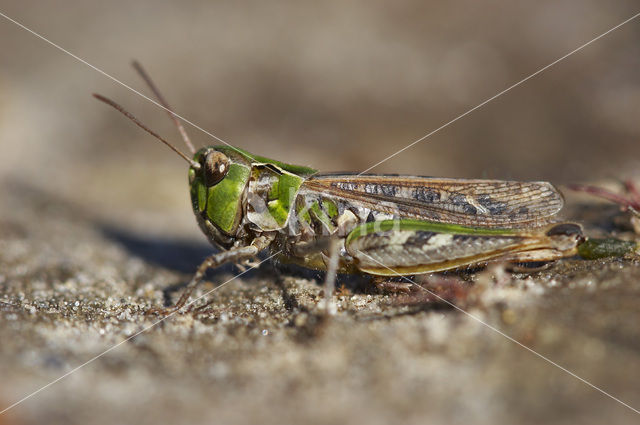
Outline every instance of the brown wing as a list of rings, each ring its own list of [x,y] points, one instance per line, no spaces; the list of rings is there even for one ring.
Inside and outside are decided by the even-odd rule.
[[[329,198],[351,201],[357,206],[368,208],[372,210],[397,214],[402,217],[481,227],[518,227],[537,226],[547,223],[562,207],[564,202],[560,193],[549,182],[526,182],[491,180],[428,178],[430,177],[343,174],[315,175],[305,181],[301,189],[320,193]]]

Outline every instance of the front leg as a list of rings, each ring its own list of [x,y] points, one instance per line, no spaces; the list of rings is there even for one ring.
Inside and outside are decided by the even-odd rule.
[[[167,308],[153,308],[147,311],[147,314],[151,314],[166,315],[178,311],[184,306],[195,289],[202,280],[207,270],[216,268],[226,263],[233,263],[248,259],[253,259],[260,251],[268,246],[272,239],[264,236],[260,236],[253,240],[250,245],[242,247],[234,248],[214,254],[206,258],[201,264],[183,291],[178,301],[173,307]]]

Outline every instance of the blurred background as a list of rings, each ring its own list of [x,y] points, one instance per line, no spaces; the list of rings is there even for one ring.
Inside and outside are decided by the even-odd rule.
[[[32,2],[0,0],[0,11],[147,96],[149,91],[130,65],[135,58],[144,65],[177,113],[228,142],[255,153],[325,171],[362,171],[640,12],[637,1],[557,0],[349,1],[79,1]],[[347,306],[331,321],[318,320],[321,281],[291,276],[277,283],[270,268],[242,277],[214,295],[211,315],[197,321],[188,313],[165,322],[42,393],[0,419],[0,425],[20,423],[347,423],[472,423],[630,423],[636,414],[452,309],[407,310],[366,289],[342,296]],[[0,410],[152,323],[142,312],[163,302],[163,289],[188,280],[200,260],[213,251],[195,224],[189,201],[186,163],[114,110],[90,97],[95,91],[113,99],[186,152],[178,134],[163,110],[0,16],[0,402]],[[616,30],[376,168],[370,172],[477,178],[548,180],[557,184],[637,177],[640,122],[640,18]],[[638,260],[601,262],[562,261],[551,271],[501,284],[472,310],[495,326],[636,407],[639,403]],[[220,143],[186,125],[197,146]],[[234,268],[218,270],[207,289],[234,276]],[[603,218],[608,227],[618,208],[612,205]]]
[[[446,2],[327,1],[318,3],[278,2],[124,2],[64,1],[37,3],[3,0],[1,11],[124,83],[150,94],[129,64],[136,58],[146,67],[176,112],[231,144],[284,161],[312,166],[323,171],[362,171],[638,12],[634,1],[487,1],[461,0]],[[151,226],[156,218],[161,229],[178,234],[198,234],[189,210],[185,165],[177,156],[90,95],[95,91],[117,100],[152,128],[185,149],[166,114],[154,105],[8,21],[0,21],[0,178],[20,181],[83,203],[112,220]],[[631,22],[371,171],[454,177],[549,180],[558,183],[626,177],[638,169],[637,145],[640,134],[640,21]],[[219,143],[187,124],[187,130],[198,146]]]

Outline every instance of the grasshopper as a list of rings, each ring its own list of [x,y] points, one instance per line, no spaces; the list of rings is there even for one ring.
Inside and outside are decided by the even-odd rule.
[[[327,275],[333,277],[337,272],[360,273],[376,276],[416,275],[485,264],[492,261],[519,263],[546,262],[576,255],[585,239],[581,225],[570,222],[558,222],[556,216],[565,203],[560,193],[551,183],[469,179],[455,179],[393,175],[323,174],[309,167],[294,165],[252,154],[242,149],[225,145],[209,146],[196,150],[176,116],[143,69],[135,62],[135,67],[173,120],[192,154],[191,158],[145,126],[115,102],[99,95],[93,95],[118,110],[181,156],[189,163],[188,177],[192,205],[199,227],[220,251],[210,256],[200,265],[178,301],[170,310],[153,310],[167,312],[183,307],[207,270],[228,263],[240,263],[255,260],[262,251],[269,249],[283,259],[312,269],[327,270]]]

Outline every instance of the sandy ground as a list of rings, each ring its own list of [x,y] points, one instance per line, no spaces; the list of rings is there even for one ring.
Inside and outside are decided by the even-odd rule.
[[[91,362],[1,415],[0,425],[47,423],[492,423],[636,423],[638,414],[562,370],[561,366],[632,407],[640,409],[639,267],[635,257],[594,261],[566,260],[533,275],[507,274],[498,269],[447,276],[463,280],[464,294],[455,303],[482,323],[439,301],[379,294],[363,278],[341,277],[336,316],[322,315],[322,275],[268,264],[229,282],[208,297],[213,303],[199,314],[180,314],[156,325],[143,311],[162,304],[212,250],[197,228],[189,206],[184,163],[89,95],[94,91],[116,98],[157,131],[177,141],[167,116],[142,99],[0,17],[0,144],[0,411],[85,363]],[[309,7],[296,2],[209,3],[95,2],[66,1],[40,5],[4,0],[0,10],[138,90],[146,90],[129,66],[131,58],[142,60],[179,113],[223,139],[260,154],[321,169],[361,171],[638,12],[634,1],[508,2],[463,0],[437,5],[408,0],[391,7],[385,2],[329,1]],[[640,24],[632,22],[372,171],[463,177],[548,180],[558,184],[637,177],[640,97]],[[616,207],[568,194],[564,217],[584,222],[589,235],[634,238]],[[199,295],[234,277],[239,270],[229,266],[210,273]],[[188,129],[198,146],[218,142],[192,128]]]
[[[213,304],[198,313],[179,314],[155,325],[155,318],[143,314],[149,307],[163,305],[165,289],[185,281],[209,248],[196,241],[140,235],[102,222],[77,206],[24,186],[10,184],[1,195],[14,206],[0,217],[0,253],[1,385],[0,398],[7,406],[88,361],[92,362],[6,413],[3,423],[370,423],[603,423],[630,423],[636,421],[636,414],[524,348],[518,342],[634,407],[640,402],[637,377],[640,372],[638,313],[640,271],[637,258],[591,261],[567,260],[534,275],[511,275],[497,269],[464,275],[465,296],[453,298],[472,318],[443,303],[416,296],[379,295],[365,280],[341,278],[344,287],[336,298],[338,313],[328,319],[323,313],[321,278],[294,270],[275,270],[268,266],[231,281],[238,270],[229,267],[211,274],[199,295],[229,281],[210,296]]]
[[[499,334],[498,330],[633,406],[640,402],[637,379],[640,369],[638,334],[639,271],[636,258],[595,261],[566,260],[531,276],[505,274],[492,270],[466,276],[469,295],[455,302],[483,324],[442,303],[421,299],[377,294],[363,282],[341,278],[346,287],[337,297],[338,314],[325,318],[319,281],[289,270],[278,273],[270,266],[231,281],[212,295],[214,303],[199,314],[180,314],[154,326],[155,319],[144,314],[145,309],[163,304],[163,289],[184,281],[208,248],[196,242],[143,236],[112,227],[83,212],[82,208],[21,185],[10,185],[2,194],[14,207],[2,215],[0,332],[3,382],[0,397],[8,405],[107,350],[116,347],[6,414],[8,423],[202,423],[285,423],[385,423],[390,421],[449,423],[599,423],[614,418],[616,423],[635,421],[636,414]],[[238,271],[227,269],[213,273],[199,294],[231,279]]]

